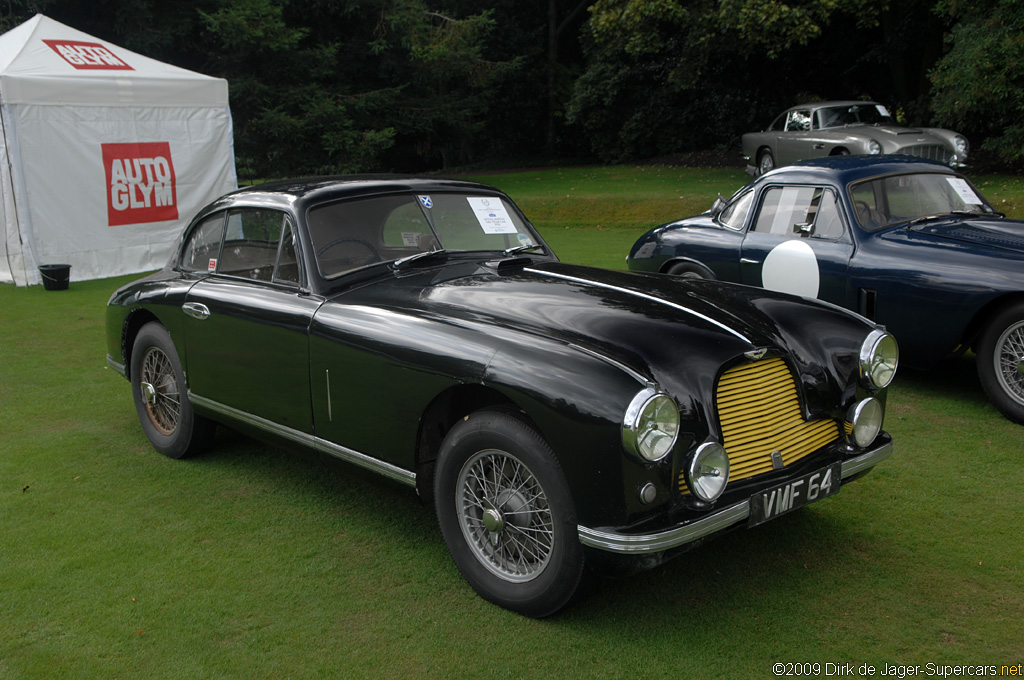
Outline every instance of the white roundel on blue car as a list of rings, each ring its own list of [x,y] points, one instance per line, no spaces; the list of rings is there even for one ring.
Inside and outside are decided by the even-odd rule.
[[[762,269],[762,286],[766,289],[814,298],[818,295],[820,281],[818,264],[813,250],[804,240],[786,240],[772,249],[765,259]]]

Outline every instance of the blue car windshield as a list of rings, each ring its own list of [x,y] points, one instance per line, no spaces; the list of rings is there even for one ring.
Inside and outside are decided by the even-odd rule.
[[[311,207],[306,216],[320,274],[326,278],[332,278],[350,271],[384,262],[388,263],[435,251],[455,252],[502,251],[522,247],[529,248],[540,243],[513,205],[499,196],[452,193],[433,193],[421,195],[397,194],[342,201]]]
[[[989,215],[996,213],[993,209],[966,179],[957,175],[938,173],[914,173],[888,176],[856,183],[849,186],[849,192],[857,219],[862,227],[869,231],[918,219],[960,214]]]

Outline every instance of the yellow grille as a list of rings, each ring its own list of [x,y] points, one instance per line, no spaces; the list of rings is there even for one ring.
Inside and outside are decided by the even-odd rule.
[[[724,446],[729,456],[730,466],[729,482],[734,482],[774,470],[771,454],[778,450],[785,466],[795,462],[836,440],[840,435],[839,425],[831,419],[807,421],[803,418],[793,377],[785,363],[780,357],[734,367],[724,374],[718,384],[716,399]],[[682,493],[690,493],[682,472],[679,477],[679,488]]]

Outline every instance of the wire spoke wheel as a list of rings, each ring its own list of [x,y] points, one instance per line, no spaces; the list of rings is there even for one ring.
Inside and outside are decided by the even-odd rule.
[[[995,364],[995,373],[1000,385],[1007,395],[1016,401],[1024,404],[1024,320],[1010,326],[1003,331],[996,343],[996,350],[992,358]]]
[[[493,574],[510,582],[521,583],[534,579],[549,563],[554,546],[553,516],[546,494],[534,474],[516,457],[504,451],[489,449],[476,453],[463,466],[457,481],[456,511],[463,534],[474,556]]]
[[[181,412],[180,391],[171,362],[165,353],[156,347],[151,347],[144,356],[141,364],[140,386],[146,413],[154,427],[163,435],[172,435],[180,423]]]

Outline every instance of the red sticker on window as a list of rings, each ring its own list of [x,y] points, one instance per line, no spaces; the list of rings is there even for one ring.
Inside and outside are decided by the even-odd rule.
[[[131,66],[116,56],[106,47],[98,43],[68,40],[42,40],[76,70],[134,70]]]
[[[106,179],[109,226],[154,222],[178,219],[175,177],[169,142],[152,142],[148,143],[110,143],[101,145]]]

